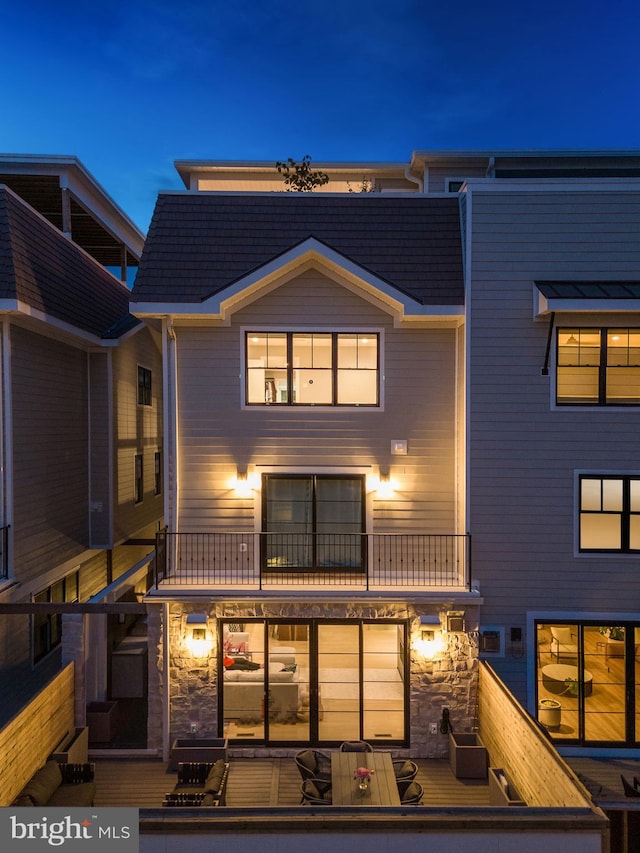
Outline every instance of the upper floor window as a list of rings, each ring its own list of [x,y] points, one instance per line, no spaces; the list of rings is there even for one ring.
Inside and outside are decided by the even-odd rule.
[[[557,404],[604,405],[640,405],[640,329],[618,328],[560,328],[557,335]]]
[[[379,406],[379,335],[374,333],[286,332],[260,332],[246,333],[246,402],[253,405],[350,406]]]
[[[33,615],[31,625],[34,663],[44,658],[53,649],[61,643],[62,631],[62,616],[58,613],[50,613],[39,611]],[[58,581],[35,595],[33,599],[35,603],[55,603],[74,602],[78,600],[78,572],[76,571]]]
[[[596,476],[586,475],[580,477],[580,551],[603,551],[634,552],[640,550],[640,477],[628,476]]]
[[[144,493],[143,461],[143,454],[135,454],[134,459],[134,503],[138,504],[143,501]]]
[[[152,371],[142,366],[138,366],[137,395],[137,402],[139,405],[152,406]]]

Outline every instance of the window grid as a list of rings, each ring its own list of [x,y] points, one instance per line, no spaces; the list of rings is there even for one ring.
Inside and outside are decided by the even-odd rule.
[[[580,535],[579,551],[584,552],[637,553],[640,549],[640,476],[600,476],[585,475],[580,477],[579,505],[580,509]]]
[[[557,335],[557,365],[556,404],[561,405],[640,406],[640,330],[628,328],[574,328],[558,328]]]
[[[137,371],[138,371],[137,388],[137,401],[139,405],[150,406],[152,405],[152,371],[139,365]]]
[[[309,406],[352,406],[379,407],[379,377],[380,373],[379,334],[364,332],[318,332],[247,332],[245,340],[246,363],[245,400],[248,405]],[[277,341],[282,352],[282,345],[286,340],[286,359],[272,356],[272,345]],[[347,346],[352,349],[351,364],[345,353]],[[368,344],[367,355],[360,353]]]

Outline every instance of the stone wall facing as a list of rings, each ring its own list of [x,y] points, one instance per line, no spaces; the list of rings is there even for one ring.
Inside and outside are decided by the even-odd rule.
[[[162,697],[167,693],[169,700],[169,740],[193,736],[192,725],[197,726],[197,737],[219,737],[217,700],[218,696],[217,653],[218,620],[222,618],[240,622],[250,618],[311,619],[389,619],[408,620],[410,627],[410,748],[396,752],[417,757],[446,757],[448,753],[448,733],[441,730],[442,710],[448,708],[452,727],[457,731],[477,730],[478,666],[477,630],[479,609],[476,605],[465,607],[465,633],[443,633],[444,649],[434,660],[426,660],[413,645],[420,636],[420,616],[439,615],[444,625],[444,613],[451,607],[451,603],[422,607],[406,602],[338,602],[308,603],[296,601],[280,602],[224,602],[195,605],[174,603],[167,606],[168,662],[163,661],[162,630],[159,607],[157,619],[149,618],[149,647],[157,649],[156,667],[150,668],[149,697],[149,747],[159,747],[159,721],[162,717]],[[194,658],[186,647],[187,616],[191,613],[207,613],[210,649],[205,657]],[[297,750],[283,747],[269,748],[234,746],[233,754],[247,756],[291,754]],[[165,671],[169,682],[165,686]]]

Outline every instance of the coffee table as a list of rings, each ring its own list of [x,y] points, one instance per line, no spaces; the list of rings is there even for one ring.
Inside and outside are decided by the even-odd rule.
[[[567,694],[567,680],[577,681],[579,677],[579,670],[577,666],[566,664],[550,664],[542,667],[542,684],[550,693],[559,694]],[[591,672],[585,669],[583,671],[584,695],[587,696],[591,695],[593,687],[593,676]]]

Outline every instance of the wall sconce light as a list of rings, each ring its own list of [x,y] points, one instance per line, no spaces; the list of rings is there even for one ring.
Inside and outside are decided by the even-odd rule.
[[[235,482],[235,492],[241,497],[250,497],[252,493],[253,489],[246,467],[238,467]]]
[[[464,617],[465,615],[463,611],[448,611],[446,615],[447,632],[460,633],[465,632],[465,622]]]
[[[211,641],[207,628],[207,618],[206,614],[188,614],[186,620],[186,629],[185,644],[194,657],[204,657],[208,655],[212,645]]]
[[[378,485],[376,491],[379,498],[387,498],[391,497],[394,491],[394,485],[391,479],[388,471],[381,471],[380,473]]]
[[[420,637],[414,643],[414,647],[426,660],[432,660],[444,650],[444,643],[442,639],[441,625],[439,617],[434,615],[424,615],[420,617]]]

